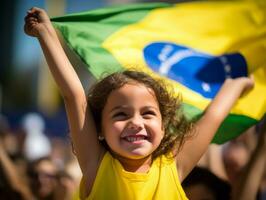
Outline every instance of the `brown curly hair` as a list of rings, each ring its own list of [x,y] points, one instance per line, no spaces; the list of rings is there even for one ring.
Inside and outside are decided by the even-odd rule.
[[[168,92],[166,88],[166,84],[163,80],[159,79],[155,79],[145,73],[136,71],[126,70],[121,72],[117,72],[107,76],[90,88],[88,95],[88,104],[93,116],[98,134],[101,130],[102,112],[107,100],[109,95],[112,91],[117,89],[128,83],[140,83],[153,90],[157,99],[162,117],[162,121],[165,134],[158,148],[154,151],[152,155],[153,159],[163,154],[168,154],[176,148],[176,152],[178,151],[184,142],[185,136],[190,135],[191,131],[193,127],[192,122],[188,121],[184,115],[181,108],[181,102],[179,96],[174,96],[172,92]],[[108,150],[109,148],[104,140],[103,144]]]

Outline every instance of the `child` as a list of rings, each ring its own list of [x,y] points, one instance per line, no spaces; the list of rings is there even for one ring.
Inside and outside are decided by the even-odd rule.
[[[51,71],[63,97],[67,113],[70,130],[75,150],[83,176],[80,193],[81,199],[116,199],[139,199],[143,200],[156,199],[187,199],[180,184],[193,168],[207,148],[219,126],[243,91],[253,86],[253,81],[246,77],[226,80],[223,86],[202,117],[195,125],[196,134],[188,140],[184,140],[186,134],[191,132],[191,124],[185,121],[181,115],[176,115],[176,109],[179,109],[179,101],[169,95],[161,85],[144,73],[128,71],[113,74],[100,81],[91,91],[87,99],[80,81],[71,64],[66,56],[58,39],[56,32],[44,10],[37,8],[31,8],[25,18],[25,31],[28,35],[37,37],[39,41]],[[182,148],[179,148],[182,143]]]

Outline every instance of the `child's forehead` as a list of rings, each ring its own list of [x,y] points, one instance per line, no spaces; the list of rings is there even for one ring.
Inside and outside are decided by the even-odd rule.
[[[110,94],[114,93],[127,94],[134,94],[134,92],[138,92],[150,94],[154,96],[155,95],[155,91],[150,87],[146,85],[143,83],[138,82],[134,81],[126,83],[125,84],[118,88],[112,91]]]
[[[143,84],[139,83],[127,83],[121,87],[116,89],[111,92],[107,99],[107,104],[111,104],[128,103],[136,102],[143,103],[148,101],[149,103],[156,102],[157,105],[157,99],[154,91],[150,88]]]

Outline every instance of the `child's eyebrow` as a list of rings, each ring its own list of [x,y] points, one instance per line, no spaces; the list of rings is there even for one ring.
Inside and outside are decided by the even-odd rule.
[[[129,106],[123,105],[118,105],[120,106],[116,106],[109,111],[112,112],[113,112],[117,110],[129,108]],[[144,106],[143,109],[153,109],[158,111],[160,109],[154,106]]]
[[[112,112],[113,112],[117,110],[128,108],[128,106],[118,105],[120,106],[116,106],[109,111]]]

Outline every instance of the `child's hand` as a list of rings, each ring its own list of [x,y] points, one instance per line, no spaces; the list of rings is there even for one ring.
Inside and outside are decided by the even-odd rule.
[[[35,7],[34,7],[27,11],[27,16],[26,14],[25,21],[24,30],[27,35],[35,37],[38,37],[40,33],[43,29],[48,29],[51,24],[50,20],[46,12],[42,9]]]
[[[242,94],[247,91],[253,88],[254,86],[254,77],[252,76],[248,77],[241,77],[233,79],[226,79],[225,83],[223,84],[235,84],[239,87],[242,87],[243,88],[242,93]]]
[[[253,88],[254,86],[254,78],[252,74],[250,77],[241,77],[237,79],[241,79],[242,83],[243,82],[245,89],[245,90],[249,90]]]

